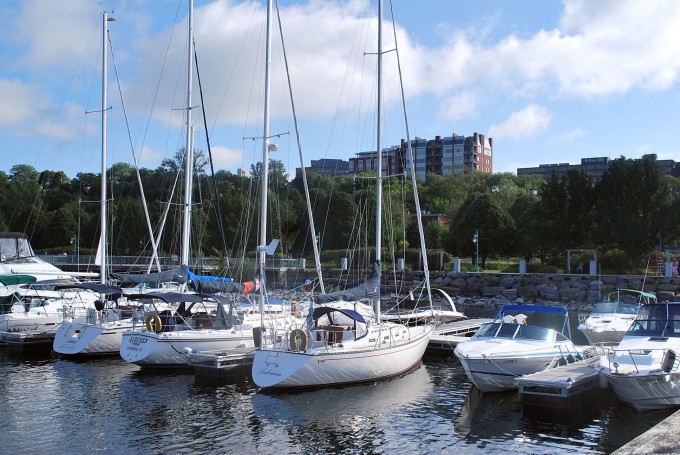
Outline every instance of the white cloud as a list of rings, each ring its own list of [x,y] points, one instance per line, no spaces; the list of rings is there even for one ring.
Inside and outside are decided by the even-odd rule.
[[[489,130],[489,136],[495,139],[505,138],[512,139],[519,139],[534,136],[546,130],[551,122],[551,115],[545,107],[533,105],[529,105],[520,111],[513,112],[508,119],[500,124],[491,126]]]
[[[21,123],[33,115],[35,107],[39,99],[38,88],[33,85],[26,84],[17,79],[8,80],[4,79],[0,79],[0,126],[15,125]]]
[[[475,118],[478,116],[475,108],[479,103],[476,94],[472,91],[465,91],[463,92],[448,98],[442,101],[438,112],[436,116],[438,119],[447,121],[456,120],[463,118]]]
[[[546,143],[551,144],[555,144],[568,143],[572,142],[577,139],[586,136],[586,131],[580,128],[576,128],[570,131],[564,132],[555,136]]]
[[[243,159],[243,151],[222,146],[211,146],[213,162],[216,169],[234,169],[244,166]]]

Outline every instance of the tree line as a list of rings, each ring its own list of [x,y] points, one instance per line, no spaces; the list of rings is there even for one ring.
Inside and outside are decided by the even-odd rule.
[[[543,264],[563,263],[566,249],[598,249],[598,257],[609,257],[616,272],[642,269],[656,246],[677,246],[680,238],[680,179],[666,176],[653,155],[634,160],[623,157],[611,161],[607,172],[596,182],[581,169],[572,169],[560,179],[554,172],[551,179],[509,173],[445,175],[430,174],[418,186],[422,211],[441,215],[438,222],[425,222],[426,247],[444,250],[448,255],[473,258],[478,248],[481,267],[491,257],[538,258]],[[62,171],[38,171],[30,165],[18,164],[0,175],[0,230],[26,232],[37,252],[71,252],[75,243],[80,253],[96,250],[100,229],[101,175],[81,172],[71,179]],[[204,155],[198,151],[195,162],[192,213],[192,255],[235,257],[253,255],[259,230],[259,214],[261,163],[252,166],[249,176],[239,176],[224,170],[208,176]],[[322,257],[372,245],[375,207],[374,179],[352,176],[329,177],[309,172],[308,183],[315,224],[322,249]],[[150,255],[150,236],[135,169],[127,163],[115,163],[107,171],[109,250],[115,255]],[[290,179],[282,162],[271,160],[269,170],[268,238],[281,238],[280,257],[311,257],[311,242],[302,176]],[[183,177],[181,149],[173,159],[164,160],[157,169],[139,169],[150,222],[157,237],[161,224],[164,229],[157,246],[164,255],[179,254],[182,224]],[[419,249],[414,203],[404,196],[413,192],[409,180],[391,178],[386,180],[383,204],[385,220],[393,220],[383,224],[385,244],[383,255],[403,257],[405,251]],[[472,243],[474,233],[478,233],[479,244]]]

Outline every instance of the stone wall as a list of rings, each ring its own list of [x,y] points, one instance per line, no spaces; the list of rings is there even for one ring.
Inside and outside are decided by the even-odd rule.
[[[444,290],[453,297],[468,297],[473,299],[496,298],[511,300],[520,299],[525,302],[558,302],[572,306],[581,304],[592,304],[600,301],[609,293],[618,289],[642,290],[656,294],[660,301],[680,299],[680,277],[608,276],[599,276],[556,274],[527,274],[523,275],[513,274],[467,273],[444,272],[432,274],[432,285]],[[412,272],[410,279],[413,284],[423,279],[423,272]]]

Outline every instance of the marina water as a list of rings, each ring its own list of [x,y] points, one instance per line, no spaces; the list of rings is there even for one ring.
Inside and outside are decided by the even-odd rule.
[[[410,375],[381,383],[290,394],[264,394],[249,380],[247,372],[236,375],[230,383],[207,383],[191,373],[175,371],[145,371],[116,357],[74,360],[49,353],[29,355],[0,350],[0,427],[0,452],[14,454],[53,453],[236,453],[242,454],[295,453],[532,453],[610,453],[669,416],[673,410],[640,413],[621,403],[609,391],[601,390],[592,398],[567,410],[524,407],[517,392],[482,394],[471,385],[456,357],[426,357],[422,366]]]

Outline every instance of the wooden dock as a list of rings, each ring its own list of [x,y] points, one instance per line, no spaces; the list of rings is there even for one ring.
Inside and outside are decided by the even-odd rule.
[[[427,348],[427,353],[435,353],[449,355],[453,353],[453,350],[458,343],[466,341],[480,328],[482,324],[493,322],[493,319],[483,318],[478,319],[467,319],[444,324],[435,329]]]
[[[592,353],[585,354],[587,359],[516,378],[515,381],[518,385],[520,395],[524,404],[553,407],[566,407],[572,404],[572,401],[599,387],[599,372],[597,368],[599,356],[595,355],[594,348]]]

